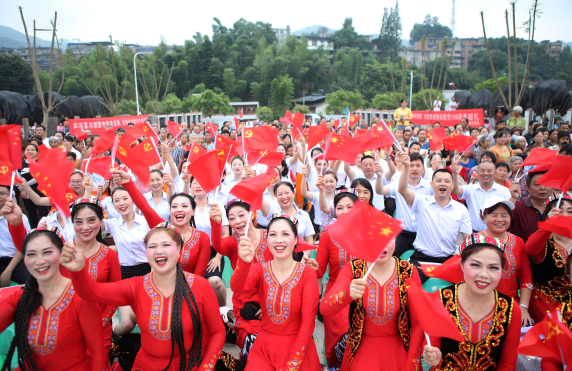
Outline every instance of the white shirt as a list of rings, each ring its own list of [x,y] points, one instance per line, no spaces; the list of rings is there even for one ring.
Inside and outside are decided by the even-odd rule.
[[[456,201],[450,199],[449,203],[443,208],[438,205],[434,196],[421,195],[416,193],[411,209],[416,214],[417,224],[417,235],[413,245],[416,250],[426,255],[434,257],[445,257],[454,255],[456,248],[456,244],[458,233],[472,234],[470,215],[465,206]]]
[[[79,159],[81,158],[81,153],[79,151],[72,147],[70,152],[75,153],[78,160]],[[68,152],[64,147],[63,151],[67,153]]]
[[[229,194],[230,188],[225,185],[226,184],[221,184],[221,186],[217,193],[215,199],[214,190],[208,193],[208,197],[216,202],[221,210],[222,211],[228,202],[236,198],[235,196]]]
[[[396,219],[402,221],[402,225],[405,230],[411,232],[417,232],[417,222],[415,214],[407,204],[405,200],[399,192],[398,190],[399,182],[393,182],[388,187],[390,191],[390,196],[396,199]],[[413,187],[408,183],[408,188],[412,190],[417,194],[430,196],[433,195],[433,191],[428,181],[422,178],[421,178],[417,186]]]
[[[206,207],[201,211],[198,205],[195,209],[194,219],[196,225],[196,229],[205,233],[209,236],[209,242],[211,235],[211,229],[210,218],[209,213],[211,204],[215,201],[208,197],[208,203]],[[223,206],[219,205],[219,208],[221,208],[222,221],[221,226],[228,226],[229,224],[227,216]]]
[[[315,210],[314,211],[315,218],[314,221],[316,225],[322,225],[326,221],[326,225],[332,223],[332,220],[329,220],[329,216],[321,211],[319,204],[319,191],[317,192],[312,192],[313,198],[311,202]],[[325,195],[326,200],[332,212],[334,209],[334,202],[333,204],[334,197],[330,200],[327,199],[327,195]]]
[[[266,228],[269,222],[268,217],[269,215],[264,216],[261,210],[256,210],[256,223]],[[268,202],[272,206],[274,199],[268,190],[266,188],[263,194],[263,200]],[[272,207],[271,207],[271,211],[272,211]]]
[[[153,200],[152,191],[151,191],[144,194],[143,195],[148,202],[151,207],[160,217],[166,221],[169,221],[170,213],[170,207],[166,196],[167,196],[165,192],[163,192],[163,198],[157,206]]]
[[[148,262],[146,255],[146,246],[144,242],[144,238],[150,229],[144,216],[135,213],[134,223],[131,229],[129,229],[126,222],[121,218],[104,219],[105,229],[112,234],[117,249],[119,260],[121,266],[133,266]]]
[[[49,228],[54,227],[58,228],[63,235],[64,231],[64,230],[69,233],[73,234],[73,239],[77,238],[77,234],[76,236],[75,231],[73,228],[68,228],[67,230],[60,224],[57,215],[58,217],[58,212],[50,212],[47,216],[42,218],[40,221],[40,223],[44,221],[46,222],[46,226]]]
[[[299,209],[296,205],[292,205],[296,208],[297,212],[295,217],[298,222],[298,236],[304,239],[307,236],[313,236],[315,233],[311,220],[308,213],[303,210]],[[270,215],[268,215],[269,222],[271,216],[276,213],[283,213],[281,208],[277,201],[276,201],[271,204],[273,206],[272,211]]]
[[[457,108],[457,102],[453,101],[449,103],[450,110],[456,110]]]
[[[459,199],[462,200],[466,200],[472,224],[472,229],[479,232],[484,230],[487,228],[484,222],[480,217],[481,209],[485,204],[487,199],[494,196],[498,196],[506,200],[510,200],[511,196],[510,191],[506,187],[499,185],[494,181],[492,187],[488,191],[484,191],[481,187],[479,182],[473,184],[469,184],[462,187],[463,192]]]
[[[111,196],[102,200],[100,204],[103,209],[103,210],[107,212],[107,218],[110,219],[117,218],[121,218],[121,216],[115,208],[113,204]],[[133,203],[132,208],[132,210],[135,210],[135,206]]]
[[[0,257],[13,257],[18,251],[13,241],[10,233],[8,227],[8,221],[4,217],[0,216]],[[26,215],[22,215],[22,220],[27,232],[31,229]]]
[[[439,100],[435,100],[433,103],[433,111],[440,111],[441,109],[442,102]]]

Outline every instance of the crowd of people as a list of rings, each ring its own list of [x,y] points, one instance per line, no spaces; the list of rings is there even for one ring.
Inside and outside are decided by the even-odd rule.
[[[389,124],[397,144],[360,153],[353,163],[323,160],[323,142],[308,149],[308,132],[293,140],[292,129],[279,121],[255,123],[278,129],[279,144],[275,151],[285,154],[275,178],[264,192],[262,206],[252,214],[248,203],[234,197],[230,191],[239,183],[267,171],[269,167],[239,155],[228,159],[219,187],[207,193],[188,169],[189,150],[196,142],[207,150],[214,149],[217,135],[239,140],[245,125],[226,122],[213,134],[203,123],[193,123],[177,138],[154,122],[150,125],[159,139],[160,163],[150,169],[150,181],[146,185],[126,166],[111,170],[111,179],[81,171],[99,137],[89,131],[86,140],[78,140],[65,125],[49,138],[43,125],[33,125],[22,146],[22,163],[14,196],[10,192],[11,184],[0,184],[0,287],[24,285],[6,294],[0,292],[0,332],[13,323],[15,332],[3,369],[8,370],[15,356],[21,370],[114,370],[112,344],[138,327],[142,336],[132,370],[421,370],[423,362],[434,370],[515,370],[522,328],[541,322],[547,314],[561,310],[563,321],[572,331],[572,238],[540,228],[538,223],[559,216],[572,216],[572,189],[552,189],[537,182],[549,169],[545,166],[521,166],[534,147],[552,149],[562,156],[572,157],[570,125],[563,122],[549,131],[541,121],[522,126],[522,108],[516,107],[509,121],[497,120],[494,131],[483,127],[470,127],[467,118],[445,131],[477,138],[474,147],[463,153],[431,150],[428,134],[442,125],[415,126],[405,101]],[[365,203],[401,221],[403,231],[384,248],[375,262],[352,257],[330,232],[328,227],[351,212],[356,203]],[[408,297],[409,285],[422,285],[430,278],[423,264],[443,264],[459,259],[452,267],[462,278],[436,292],[465,341],[424,335],[416,311]],[[41,151],[60,148],[76,169],[69,175],[69,187],[75,194],[69,221],[40,190],[28,165]],[[317,317],[324,325],[324,357],[319,357],[313,335]],[[322,123],[332,132],[344,129],[324,117],[318,124],[307,118],[303,128]],[[350,136],[379,123],[377,119],[348,127]],[[542,370],[564,370],[563,365],[550,359],[542,360]],[[240,350],[238,358],[222,350],[225,342],[236,344]],[[229,282],[224,282],[225,260],[234,271]],[[135,126],[131,124],[115,131],[119,138]],[[314,249],[295,252],[301,244],[314,244]],[[231,303],[227,302],[227,283],[233,291]]]

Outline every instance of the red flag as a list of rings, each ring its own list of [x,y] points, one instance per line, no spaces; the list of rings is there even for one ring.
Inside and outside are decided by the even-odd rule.
[[[294,113],[292,119],[293,123],[298,127],[302,128],[304,123],[305,117],[306,116],[302,113]]]
[[[38,152],[44,152],[42,151],[46,150],[50,149],[43,144],[41,144],[36,148],[38,148]]]
[[[113,147],[115,139],[115,131],[111,129],[112,130],[107,130],[103,132],[95,142],[92,151],[90,155],[94,157],[109,150]]]
[[[444,337],[462,342],[465,340],[460,330],[449,313],[446,310],[437,294],[430,294],[409,279],[408,298],[411,302],[411,306],[416,313],[420,324],[424,332],[431,336],[440,337]]]
[[[263,151],[261,150],[259,151],[248,152],[248,157],[255,163],[259,163],[264,165],[273,166],[280,166],[284,157],[284,153],[277,152],[273,151]]]
[[[207,152],[188,165],[187,169],[197,180],[204,192],[208,193],[220,184],[220,180],[224,165],[226,152],[225,149],[228,150],[228,147],[221,149],[215,149]]]
[[[340,121],[341,120],[337,119],[335,121],[335,130],[337,133],[338,128],[339,130]]]
[[[361,115],[354,115],[350,113],[349,118],[349,126],[351,127],[357,124],[361,118]]]
[[[368,133],[368,130],[366,129],[356,129],[356,130],[352,138],[356,140],[358,140],[364,136],[364,135]]]
[[[243,108],[242,106],[240,114],[240,118],[243,118]]]
[[[401,222],[376,209],[365,202],[357,202],[350,212],[341,219],[328,226],[332,239],[336,241],[351,255],[369,262],[375,262],[380,254],[385,248],[391,240],[395,238],[401,231]]]
[[[220,135],[218,135],[215,144],[215,149],[223,149],[232,146],[230,154],[230,158],[232,158],[241,154],[240,150],[241,146],[240,144],[233,140],[227,137]]]
[[[464,276],[460,266],[460,255],[455,255],[449,259],[445,262],[441,264],[425,263],[420,262],[422,270],[426,276],[436,278],[452,283],[464,282]]]
[[[4,126],[0,126],[0,163],[5,166],[9,166],[11,172],[22,168],[23,161],[22,160],[21,127],[18,125],[6,125]]]
[[[119,144],[117,150],[117,158],[128,167],[132,170],[135,175],[141,180],[143,184],[148,184],[150,177],[150,171],[149,167],[161,162],[158,152],[150,137],[143,142],[133,147],[129,147],[129,145],[122,143]]]
[[[40,157],[37,162],[30,158],[28,159],[29,163],[30,171],[34,178],[38,183],[38,189],[43,192],[58,209],[61,212],[67,217],[70,217],[69,203],[66,198],[66,194],[69,190],[69,178],[74,168],[73,164],[65,160],[65,152],[59,150],[51,151],[48,156]]]
[[[285,114],[285,118],[289,120],[289,121],[293,121],[293,116],[292,112],[288,111],[286,111]]]
[[[327,160],[341,160],[348,163],[354,163],[357,155],[362,152],[362,148],[361,143],[348,137],[345,137],[341,135],[332,133],[329,136],[326,143],[326,147],[324,159]]]
[[[195,141],[189,150],[189,154],[188,159],[189,163],[193,162],[198,158],[206,153],[207,151]]]
[[[111,157],[107,156],[102,157],[94,158],[83,161],[81,170],[85,173],[86,169],[86,166],[89,161],[89,164],[87,169],[89,173],[94,173],[102,176],[106,180],[111,179],[111,174],[110,172],[112,164],[111,161]],[[117,169],[121,166],[115,162],[115,168]]]
[[[342,128],[340,134],[344,136],[349,138],[350,136],[348,122],[345,118],[342,118],[342,124],[341,122]]]
[[[557,150],[553,150],[542,148],[533,148],[530,152],[521,166],[521,168],[525,166],[539,165],[546,163],[553,163],[557,154]]]
[[[517,349],[517,353],[529,356],[534,356],[542,358],[551,358],[560,363],[564,363],[568,366],[572,364],[572,352],[569,351],[572,349],[572,334],[568,328],[564,324],[554,317],[559,313],[548,313],[541,322],[534,325],[524,336]]]
[[[296,252],[302,252],[316,249],[316,246],[307,242],[299,236],[297,244],[294,250]]]
[[[443,139],[447,137],[445,130],[445,128],[437,128],[432,131],[427,131],[427,138],[429,141],[431,151],[437,151],[441,149],[443,145]]]
[[[250,211],[260,210],[263,199],[263,193],[278,175],[276,171],[273,167],[269,167],[266,173],[244,180],[234,186],[230,191],[231,194],[250,205]]]
[[[80,141],[87,139],[87,133],[85,132],[81,132],[81,134],[78,134],[76,137],[77,140]]]
[[[472,147],[477,140],[478,139],[473,137],[462,135],[452,135],[449,137],[442,140],[446,150],[452,152],[456,150],[460,153],[463,153]]]
[[[308,140],[308,148],[309,150],[313,148],[319,143],[325,139],[331,132],[330,132],[325,124],[321,124],[319,125],[311,126],[309,129]]]
[[[544,222],[538,222],[538,227],[541,229],[552,232],[557,234],[562,235],[568,238],[572,238],[572,216],[567,216],[560,215],[549,218]]]
[[[207,123],[205,126],[209,132],[213,137],[215,137],[217,132],[218,132],[218,128],[214,123],[208,122]]]
[[[363,136],[359,138],[359,142],[362,143],[362,148],[370,150],[369,149],[391,146],[396,140],[391,130],[382,122],[375,126]]]
[[[67,201],[69,205],[71,203],[79,198],[73,189],[72,189],[68,187],[68,191],[65,194],[66,201]]]
[[[240,120],[236,117],[234,117],[235,127],[238,130],[240,122]]]
[[[179,135],[183,132],[184,128],[183,126],[177,123],[172,121],[168,121],[167,124],[167,131],[171,134],[172,134],[174,138],[178,139]]]
[[[294,141],[298,138],[303,135],[303,129],[302,125],[297,124],[293,123],[290,118],[285,117],[283,117],[279,119],[279,121],[288,125],[291,125],[291,129],[292,137],[293,141]]]
[[[259,127],[247,128],[244,131],[244,150],[248,151],[259,150],[268,150],[273,151],[277,149],[279,143],[278,140],[278,130],[275,129],[269,126],[263,126]]]
[[[131,135],[133,138],[138,139],[142,137],[143,136],[148,136],[153,135],[158,138],[157,134],[152,128],[149,124],[148,122],[142,122],[144,123],[134,125],[134,127],[127,130],[126,133],[127,134]]]
[[[554,162],[548,171],[541,178],[537,180],[537,183],[542,185],[560,190],[565,192],[569,190],[572,185],[572,158],[565,156],[561,155],[557,155],[554,160]]]

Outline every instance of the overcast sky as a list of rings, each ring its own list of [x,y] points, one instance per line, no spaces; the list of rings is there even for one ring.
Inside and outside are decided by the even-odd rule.
[[[204,34],[212,35],[212,18],[217,16],[228,28],[241,17],[253,22],[260,21],[270,23],[277,28],[285,28],[288,24],[293,31],[312,25],[322,25],[339,30],[346,17],[352,17],[357,32],[361,34],[379,34],[384,8],[396,6],[394,1],[345,1],[335,0],[327,2],[317,1],[263,1],[259,0],[241,1],[220,0],[216,1],[156,1],[144,0],[136,1],[106,0],[88,1],[52,0],[47,1],[31,0],[0,0],[0,24],[24,32],[18,8],[22,5],[29,30],[35,18],[38,28],[48,28],[55,11],[58,12],[58,36],[68,39],[79,39],[83,41],[105,41],[111,35],[117,40],[144,45],[157,45],[162,35],[167,43],[181,45],[198,31]],[[511,5],[505,0],[456,0],[456,22],[455,37],[482,37],[480,12],[484,11],[488,37],[506,36],[506,26],[504,20],[504,11]],[[549,0],[542,3],[543,14],[537,22],[536,40],[555,40],[572,41],[572,0]],[[450,25],[453,0],[400,0],[399,5],[403,28],[403,38],[408,39],[413,23],[421,23],[426,14],[439,17],[441,24]],[[519,0],[517,4],[517,26],[527,19],[532,0]],[[528,37],[521,28],[516,34],[520,37]],[[49,33],[43,32],[39,37],[49,40]]]

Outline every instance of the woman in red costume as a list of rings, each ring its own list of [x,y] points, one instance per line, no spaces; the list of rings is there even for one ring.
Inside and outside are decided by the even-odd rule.
[[[443,370],[484,370],[511,371],[516,370],[517,358],[517,348],[520,341],[521,311],[516,308],[516,300],[499,292],[496,288],[501,280],[506,263],[504,242],[497,238],[488,237],[481,234],[472,234],[461,246],[461,265],[464,276],[464,282],[438,290],[442,303],[457,325],[465,341],[461,342],[447,338],[430,337],[431,346],[425,345],[424,362],[430,366],[432,371]]]
[[[196,229],[194,219],[196,204],[193,196],[186,193],[176,193],[169,199],[170,211],[170,219],[173,225],[180,231],[183,236],[185,243],[181,252],[179,261],[183,270],[186,272],[201,276],[205,275],[210,253],[210,244],[208,235]],[[157,225],[165,221],[151,207],[147,201],[139,191],[126,172],[119,170],[112,170],[114,177],[113,182],[117,185],[122,185],[129,194],[135,204],[143,214],[149,226]],[[172,182],[168,181],[167,186],[172,189]]]
[[[220,254],[229,257],[233,272],[236,268],[239,260],[239,238],[247,234],[253,246],[256,246],[253,263],[265,263],[273,259],[267,241],[267,230],[254,228],[254,216],[249,213],[250,205],[234,198],[226,207],[226,211],[230,226],[236,235],[221,238],[221,228],[222,216],[220,208],[215,204],[210,206],[211,240],[214,249]],[[256,310],[251,314],[253,318],[245,320],[240,312],[246,305],[253,309],[259,308],[258,291],[254,288],[246,288],[239,292],[234,292],[232,299],[233,305],[233,314],[235,318],[235,324],[233,328],[237,335],[236,345],[241,348],[241,359],[248,359],[249,347],[254,341],[260,329],[261,309]],[[247,223],[249,226],[246,232]]]
[[[30,274],[25,286],[6,295],[0,302],[0,332],[4,331],[13,322],[15,326],[15,334],[2,370],[9,370],[14,351],[18,351],[19,370],[26,371],[40,370],[59,371],[101,371],[107,367],[108,361],[102,342],[103,332],[100,307],[96,304],[82,299],[75,291],[70,279],[63,276],[60,272],[60,256],[63,245],[63,241],[57,228],[47,229],[40,229],[31,230],[21,246],[25,264]],[[6,214],[3,208],[2,213],[10,223],[17,219],[13,213]]]
[[[318,275],[318,279],[323,278],[329,263],[329,279],[325,291],[324,297],[326,297],[336,282],[337,278],[345,263],[352,260],[351,256],[335,241],[331,237],[329,231],[326,230],[321,236],[317,253],[316,259],[319,265]],[[348,331],[348,322],[349,306],[346,306],[334,315],[324,316],[325,348],[326,359],[329,367],[333,366],[338,367],[340,366],[335,353],[335,346]],[[338,219],[350,211],[354,204],[358,199],[357,192],[353,189],[336,191],[333,200],[333,213]],[[320,180],[316,186],[320,188]]]
[[[392,240],[384,249],[374,264],[369,277],[363,278],[371,263],[358,259],[346,263],[339,273],[334,285],[324,296],[320,304],[320,309],[324,317],[333,316],[349,306],[350,326],[341,368],[343,371],[358,370],[420,370],[420,357],[423,334],[415,318],[411,315],[405,283],[411,278],[420,284],[418,272],[409,262],[392,257],[395,249],[395,240]]]
[[[530,236],[525,245],[526,253],[531,256],[531,269],[534,286],[529,310],[532,318],[536,323],[542,321],[547,311],[553,312],[562,302],[562,297],[570,290],[569,271],[565,263],[572,247],[572,240],[561,235],[540,228],[539,230]],[[558,215],[572,216],[572,200],[569,195],[564,194],[558,208],[556,208],[560,195],[553,194],[546,202],[545,210],[543,215],[548,218]]]
[[[316,272],[312,267],[296,262],[292,255],[298,241],[296,219],[283,214],[275,214],[268,226],[268,246],[273,256],[273,260],[260,264],[252,264],[256,255],[256,249],[248,236],[240,236],[239,253],[240,259],[231,279],[231,287],[235,293],[252,287],[256,289],[262,308],[261,328],[256,341],[251,348],[245,370],[267,371],[282,370],[320,370],[318,354],[312,336],[315,325],[315,319],[319,296]]]
[[[72,272],[72,280],[79,295],[99,303],[120,306],[131,306],[141,330],[141,348],[138,353],[133,367],[134,371],[181,370],[213,370],[225,341],[225,331],[220,318],[215,296],[209,284],[202,277],[184,272],[179,263],[183,239],[178,230],[170,224],[163,222],[148,233],[145,239],[148,260],[153,272],[143,277],[135,277],[117,282],[103,284],[94,282],[90,277],[82,253],[66,242],[61,258],[61,264]]]
[[[507,263],[503,269],[502,278],[496,289],[498,291],[516,300],[520,308],[523,326],[530,326],[533,324],[528,310],[533,287],[533,283],[528,256],[524,247],[524,241],[519,237],[507,232],[511,221],[514,204],[505,200],[498,196],[493,196],[486,200],[482,213],[482,217],[487,227],[484,231],[480,232],[481,235],[497,238],[504,242],[506,247],[504,253]]]

